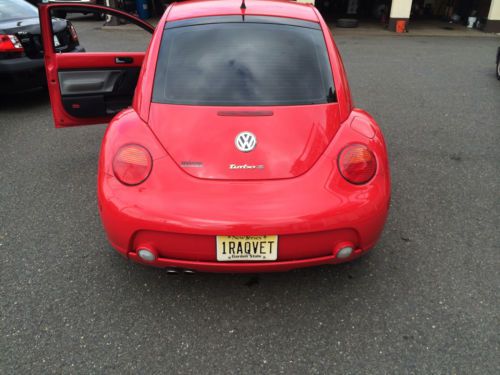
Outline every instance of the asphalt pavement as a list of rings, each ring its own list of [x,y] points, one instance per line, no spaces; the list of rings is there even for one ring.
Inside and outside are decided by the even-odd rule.
[[[165,271],[132,264],[116,254],[108,244],[99,219],[96,202],[96,167],[104,125],[54,130],[47,92],[37,91],[0,98],[0,374],[82,373],[133,374],[179,373],[394,374],[500,374],[499,274],[500,264],[500,82],[496,80],[494,61],[500,38],[380,36],[340,36],[337,41],[343,55],[356,105],[372,113],[385,133],[391,162],[393,191],[390,215],[380,242],[370,254],[350,264],[298,270],[286,273],[251,275],[206,274],[168,276]],[[92,37],[95,23],[88,23],[87,32],[79,32],[85,43],[99,47],[102,40]],[[120,37],[124,45],[142,42],[122,33]]]

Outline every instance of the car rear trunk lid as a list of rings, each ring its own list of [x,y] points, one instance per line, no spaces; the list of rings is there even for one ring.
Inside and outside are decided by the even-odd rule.
[[[312,167],[332,140],[339,127],[338,103],[313,105],[270,107],[217,107],[162,104],[152,103],[149,121],[149,125],[172,158],[187,173],[195,177],[207,179],[236,180],[284,179],[300,176]],[[252,133],[256,139],[255,147],[248,152],[240,151],[236,144],[237,135],[245,132]]]

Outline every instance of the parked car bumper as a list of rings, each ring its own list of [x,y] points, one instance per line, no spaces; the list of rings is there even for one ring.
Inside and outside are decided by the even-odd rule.
[[[43,59],[31,59],[27,57],[22,57],[10,59],[0,60],[0,93],[7,93],[39,87],[46,85],[46,79]]]
[[[46,86],[46,78],[43,58],[33,59],[25,56],[11,59],[0,59],[0,94],[3,94]],[[71,52],[85,52],[85,50],[82,46],[78,46]]]

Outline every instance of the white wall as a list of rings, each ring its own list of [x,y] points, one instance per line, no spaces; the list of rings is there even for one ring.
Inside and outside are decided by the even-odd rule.
[[[500,20],[500,0],[492,0],[491,3],[489,12],[488,17],[489,20]]]
[[[393,0],[392,5],[390,17],[393,18],[409,18],[412,4],[412,0]],[[500,0],[495,0],[499,1],[500,3]]]

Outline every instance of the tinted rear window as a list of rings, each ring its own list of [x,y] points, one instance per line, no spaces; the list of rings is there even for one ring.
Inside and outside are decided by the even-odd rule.
[[[320,29],[283,24],[252,22],[235,22],[200,24],[165,29],[157,65],[153,96],[153,101],[159,103],[199,105],[255,106],[262,105],[297,105],[326,103],[334,100],[334,89],[330,66],[323,35]]]

